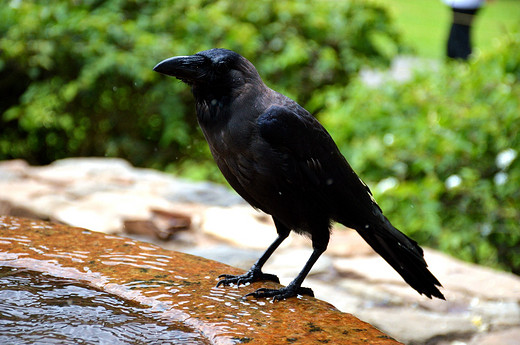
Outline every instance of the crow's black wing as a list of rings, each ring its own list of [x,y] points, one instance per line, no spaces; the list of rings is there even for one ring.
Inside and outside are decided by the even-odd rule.
[[[288,106],[272,105],[257,119],[257,123],[261,137],[270,144],[272,149],[277,151],[283,158],[281,163],[280,170],[287,182],[305,191],[310,198],[316,198],[326,206],[330,213],[330,217],[336,220],[345,214],[345,210],[350,210],[352,215],[349,223],[353,224],[354,218],[366,213],[366,217],[381,216],[381,211],[375,202],[369,189],[358,177],[340,152],[330,135],[318,121],[304,109],[296,105]]]
[[[314,206],[323,212],[329,211],[328,217],[357,230],[364,239],[417,291],[429,297],[434,296],[444,299],[443,295],[437,288],[440,284],[427,268],[422,249],[416,243],[390,224],[373,198],[369,189],[358,177],[342,155],[326,130],[309,114],[305,110],[293,111],[288,107],[272,106],[257,120],[261,136],[276,150],[282,153],[284,166],[281,170],[287,179],[293,179],[293,183],[306,189],[308,196],[302,195],[302,199],[317,200]]]

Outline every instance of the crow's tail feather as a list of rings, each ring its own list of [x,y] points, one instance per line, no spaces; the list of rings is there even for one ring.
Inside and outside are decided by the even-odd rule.
[[[409,285],[421,294],[423,294],[429,298],[436,297],[440,299],[446,299],[436,286],[442,287],[440,283],[427,268],[427,264],[423,256],[423,250],[416,242],[405,235],[391,225],[389,221],[385,219],[385,222],[381,225],[370,225],[359,231],[358,232],[368,244],[392,266],[403,278]]]

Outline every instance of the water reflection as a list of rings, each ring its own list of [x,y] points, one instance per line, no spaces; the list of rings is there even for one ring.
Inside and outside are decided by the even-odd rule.
[[[331,316],[337,317],[336,312],[329,308],[315,312],[316,305],[307,302],[305,311],[300,306],[307,301],[288,300],[283,303],[272,303],[272,299],[256,300],[242,296],[258,287],[248,286],[215,287],[219,273],[240,274],[239,270],[194,256],[167,251],[153,245],[127,239],[49,223],[28,221],[0,216],[0,266],[7,266],[0,273],[0,344],[28,344],[44,338],[51,344],[190,344],[203,343],[207,339],[216,344],[234,344],[254,341],[261,339],[260,343],[272,344],[279,343],[281,333],[289,340],[296,339],[296,334],[308,334],[308,322],[325,329]],[[62,278],[54,278],[40,274],[28,274],[37,278],[34,282],[20,269],[27,269]]]
[[[67,279],[57,278],[16,268],[0,267],[0,344],[31,344],[43,342],[47,344],[198,344],[208,344],[201,335],[178,323],[163,323],[153,313],[137,304],[126,301],[108,293],[89,288]]]

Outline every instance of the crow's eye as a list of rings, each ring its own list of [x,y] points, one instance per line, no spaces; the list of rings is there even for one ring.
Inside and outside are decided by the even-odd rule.
[[[227,73],[229,71],[229,67],[227,63],[225,61],[221,61],[217,63],[215,67],[217,73],[222,75],[223,74]]]

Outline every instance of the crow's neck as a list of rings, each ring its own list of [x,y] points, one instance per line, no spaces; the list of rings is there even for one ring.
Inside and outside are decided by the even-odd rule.
[[[193,86],[192,91],[196,101],[197,112],[198,120],[200,125],[207,128],[217,126],[226,125],[233,115],[233,112],[239,111],[244,108],[236,105],[243,105],[246,107],[254,107],[257,111],[256,103],[272,90],[267,88],[263,82],[259,78],[251,82],[247,82],[243,84],[232,87],[218,87],[206,88]],[[249,116],[255,116],[255,114],[249,114]]]
[[[196,100],[197,117],[200,124],[205,127],[213,126],[217,124],[221,124],[226,123],[230,115],[230,105],[233,99],[232,95],[217,90],[216,92],[198,92],[194,88],[193,93]]]

